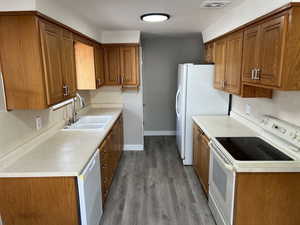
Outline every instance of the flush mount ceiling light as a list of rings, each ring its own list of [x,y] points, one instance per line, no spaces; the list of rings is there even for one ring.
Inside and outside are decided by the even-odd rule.
[[[169,20],[170,16],[170,15],[163,13],[147,13],[149,14],[145,14],[140,17],[142,21],[154,23],[159,22],[163,22]]]

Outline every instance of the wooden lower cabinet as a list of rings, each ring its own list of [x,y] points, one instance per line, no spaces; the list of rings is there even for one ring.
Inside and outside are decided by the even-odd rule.
[[[200,128],[195,124],[193,126],[193,166],[203,188],[206,194],[208,194],[209,188],[209,163],[210,155],[209,140],[208,138]]]
[[[299,211],[300,207],[300,173],[238,173],[236,177],[236,191],[235,196],[234,219],[234,225],[300,225],[300,215]]]
[[[109,193],[109,189],[111,185],[113,178],[114,175],[118,166],[119,162],[123,149],[123,122],[122,115],[117,121],[110,132],[105,139],[100,148],[101,173],[102,193],[103,205]]]
[[[77,190],[77,181],[76,177],[49,177],[44,178],[0,178],[0,211],[3,225],[72,225],[80,225],[78,193]]]

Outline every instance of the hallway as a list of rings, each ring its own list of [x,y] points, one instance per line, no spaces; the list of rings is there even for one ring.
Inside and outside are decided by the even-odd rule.
[[[145,152],[124,152],[108,198],[105,207],[105,212],[102,218],[101,225],[216,225],[208,207],[207,200],[204,194],[192,167],[183,167],[177,154],[176,141],[175,137],[145,137]]]

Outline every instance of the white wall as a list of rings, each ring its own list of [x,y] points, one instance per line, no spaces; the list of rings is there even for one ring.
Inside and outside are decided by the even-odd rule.
[[[139,43],[140,41],[140,31],[103,31],[102,34],[101,43]]]
[[[20,11],[25,10],[23,11],[31,10],[35,10],[36,8],[36,0],[0,0],[0,11]]]
[[[36,10],[37,10],[46,15],[66,25],[71,27],[76,30],[100,42],[101,42],[101,30],[95,25],[86,22],[86,20],[71,10],[69,10],[67,6],[61,5],[59,1],[49,0],[36,0]]]
[[[295,125],[300,126],[300,91],[286,91],[288,92],[280,91],[275,91],[272,99],[257,98],[253,99],[246,99],[235,96],[234,95],[233,100],[232,111],[239,113],[250,119],[254,121],[259,121],[263,115],[271,115],[283,120],[287,121]],[[251,111],[250,115],[246,115],[246,107],[247,103],[251,107]]]
[[[212,24],[207,28],[203,31],[203,35],[204,43],[215,38],[238,27],[251,21],[256,18],[264,15],[290,2],[299,2],[299,0],[246,0],[235,8],[229,13],[217,19],[215,23]]]

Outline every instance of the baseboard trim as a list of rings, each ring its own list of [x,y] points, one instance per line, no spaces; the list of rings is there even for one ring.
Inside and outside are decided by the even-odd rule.
[[[144,136],[174,136],[176,135],[176,131],[144,131]]]
[[[144,145],[124,145],[124,151],[143,151],[144,149]]]

